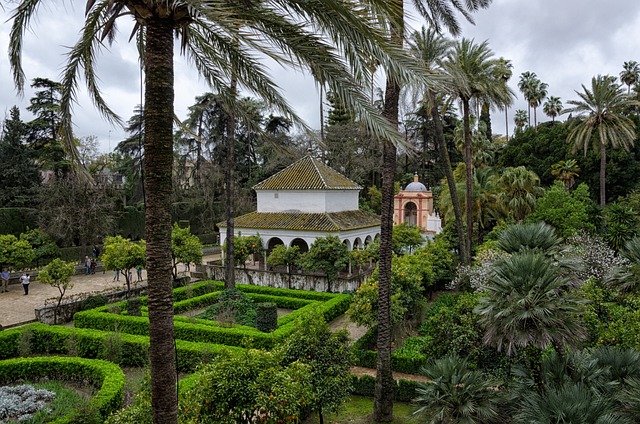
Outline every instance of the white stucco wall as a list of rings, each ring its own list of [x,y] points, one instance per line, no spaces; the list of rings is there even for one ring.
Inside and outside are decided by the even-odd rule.
[[[336,212],[354,210],[358,210],[358,190],[315,190],[311,191],[295,190],[284,190],[280,191],[266,190],[257,190],[257,211],[262,212],[269,213],[289,211],[297,211],[309,213],[313,213]]]

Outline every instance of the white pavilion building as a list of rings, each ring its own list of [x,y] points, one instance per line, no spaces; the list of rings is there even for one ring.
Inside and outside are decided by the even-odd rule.
[[[262,238],[267,254],[277,245],[298,246],[301,252],[306,252],[315,239],[329,235],[337,236],[350,250],[360,248],[372,241],[380,235],[380,216],[358,209],[358,195],[362,187],[317,159],[306,156],[291,165],[254,186],[257,196],[257,211],[237,217],[234,221],[234,232],[236,236],[247,236],[258,235]],[[226,241],[226,222],[220,222],[221,246]]]

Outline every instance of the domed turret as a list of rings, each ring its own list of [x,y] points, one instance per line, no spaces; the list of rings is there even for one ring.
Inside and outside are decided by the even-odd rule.
[[[410,183],[405,187],[404,191],[417,192],[426,192],[428,191],[426,186],[420,182],[419,183],[419,178],[417,174],[416,175],[415,173],[413,182]]]

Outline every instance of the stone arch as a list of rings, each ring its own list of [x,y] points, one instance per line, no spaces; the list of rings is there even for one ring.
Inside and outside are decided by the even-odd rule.
[[[366,246],[373,242],[373,240],[371,236],[369,235],[365,237],[364,245]]]
[[[290,246],[290,247],[297,246],[298,246],[300,254],[301,253],[305,253],[309,251],[309,246],[307,242],[304,239],[300,238],[296,238],[291,241]]]
[[[353,243],[353,250],[360,250],[364,247],[360,237],[356,237],[356,238]]]
[[[410,201],[404,205],[403,212],[403,218],[402,222],[410,226],[415,227],[417,224],[417,206],[414,202]]]
[[[268,257],[271,252],[276,246],[280,245],[284,245],[284,243],[280,238],[276,237],[272,237],[267,243],[267,247],[266,256]]]
[[[346,245],[348,250],[352,250],[351,244],[350,240],[346,239],[341,242]]]

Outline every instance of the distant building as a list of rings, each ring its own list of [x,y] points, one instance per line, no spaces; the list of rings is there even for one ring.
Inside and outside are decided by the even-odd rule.
[[[442,230],[441,221],[439,217],[433,210],[433,194],[425,185],[420,182],[417,173],[411,183],[410,183],[394,197],[394,225],[405,223],[410,226],[414,226],[420,228],[422,232],[432,235],[439,234]]]
[[[243,236],[260,235],[268,254],[276,245],[298,246],[301,252],[306,252],[315,239],[329,235],[335,235],[346,244],[349,250],[360,248],[377,238],[380,233],[380,217],[358,209],[358,195],[362,187],[320,161],[310,156],[306,156],[279,172],[252,187],[257,193],[257,211],[234,218],[234,234]],[[226,236],[226,222],[220,222],[221,245],[225,243]]]

